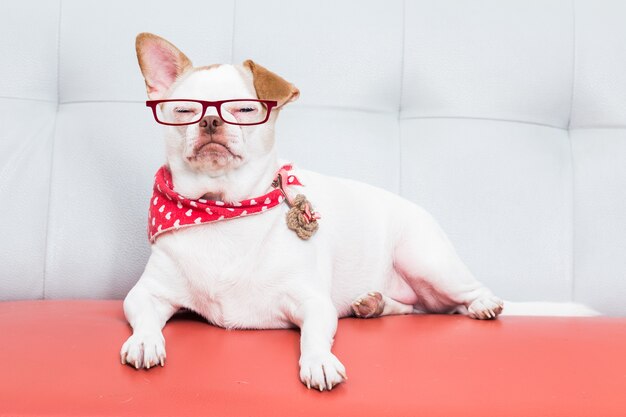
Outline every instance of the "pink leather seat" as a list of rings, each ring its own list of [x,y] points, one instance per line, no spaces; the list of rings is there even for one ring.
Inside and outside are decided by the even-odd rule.
[[[119,363],[119,348],[131,332],[123,316],[121,301],[29,301],[0,303],[0,415],[179,416],[396,416],[405,415],[444,416],[579,416],[626,417],[626,318],[546,318],[504,317],[496,321],[476,321],[460,316],[400,316],[369,320],[341,319],[334,350],[347,367],[349,380],[329,393],[309,390],[298,380],[299,335],[297,330],[255,331],[229,331],[211,326],[188,313],[175,318],[164,328],[168,355],[166,367],[138,371]]]

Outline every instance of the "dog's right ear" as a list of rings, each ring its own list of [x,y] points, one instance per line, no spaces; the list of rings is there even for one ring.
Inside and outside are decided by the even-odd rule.
[[[148,97],[152,100],[159,99],[163,99],[165,94],[174,81],[184,72],[188,69],[192,67],[191,61],[179,50],[172,44],[166,40],[156,35],[149,33],[140,33],[136,39],[136,52],[140,68],[145,80]]]
[[[266,100],[277,100],[279,108],[290,102],[294,101],[299,98],[300,92],[293,84],[251,60],[247,60],[243,62],[243,66],[248,68],[251,72],[253,77],[253,82],[258,98]]]

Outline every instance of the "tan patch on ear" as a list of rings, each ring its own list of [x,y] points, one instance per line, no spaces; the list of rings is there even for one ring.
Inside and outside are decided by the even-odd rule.
[[[295,86],[276,74],[257,64],[251,60],[247,60],[242,64],[252,72],[254,86],[259,99],[268,100],[274,100],[278,102],[278,108],[289,102],[294,101],[299,97],[299,91]]]

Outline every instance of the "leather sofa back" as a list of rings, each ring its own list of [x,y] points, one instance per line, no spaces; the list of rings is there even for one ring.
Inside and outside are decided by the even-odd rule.
[[[472,271],[502,297],[513,300],[579,301],[606,313],[626,313],[622,299],[626,291],[626,101],[626,4],[618,0],[414,1],[317,1],[313,2],[188,0],[181,4],[164,1],[27,0],[0,3],[0,230],[0,298],[122,298],[142,273],[150,250],[146,235],[147,208],[153,173],[165,161],[161,130],[143,104],[146,90],[135,59],[134,36],[145,30],[170,39],[197,64],[241,62],[250,57],[299,86],[302,98],[284,110],[276,127],[280,154],[301,166],[328,174],[354,178],[392,190],[424,206],[437,218]]]

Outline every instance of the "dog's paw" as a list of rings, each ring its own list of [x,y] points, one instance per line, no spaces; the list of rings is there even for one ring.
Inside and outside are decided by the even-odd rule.
[[[370,318],[379,317],[383,312],[385,305],[385,301],[381,293],[377,292],[370,292],[365,295],[360,297],[352,303],[352,309],[356,317],[363,318]]]
[[[309,388],[319,389],[320,391],[329,390],[347,379],[346,370],[342,363],[331,353],[327,353],[308,355],[301,357],[300,362],[300,380]]]
[[[151,367],[158,365],[164,366],[166,357],[165,346],[165,342],[161,333],[156,334],[143,335],[133,334],[123,345],[120,353],[121,357],[121,363],[130,365],[137,369],[144,368],[148,369]]]
[[[479,298],[473,301],[468,308],[468,316],[472,318],[477,319],[485,320],[494,319],[502,312],[504,305],[503,301],[500,298],[493,296]]]

